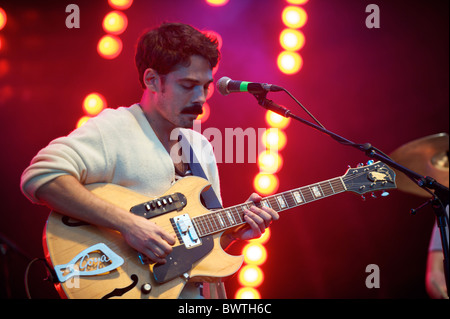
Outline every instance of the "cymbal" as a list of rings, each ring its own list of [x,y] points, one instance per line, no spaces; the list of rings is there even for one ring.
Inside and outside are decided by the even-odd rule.
[[[449,145],[449,137],[447,133],[440,133],[414,140],[401,146],[394,151],[390,156],[395,162],[421,175],[431,177],[444,186],[449,187],[449,161],[448,157]],[[396,170],[396,180],[397,188],[405,192],[424,197],[430,197],[429,193],[418,186],[402,172]]]

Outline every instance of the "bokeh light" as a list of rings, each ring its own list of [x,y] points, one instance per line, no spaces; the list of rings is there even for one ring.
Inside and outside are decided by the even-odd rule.
[[[246,265],[240,269],[238,276],[238,279],[242,286],[251,287],[255,288],[256,287],[257,287],[262,283],[264,279],[264,275],[262,271],[258,266],[252,265]]]
[[[262,135],[262,141],[268,150],[273,151],[277,151],[282,150],[285,146],[287,142],[287,138],[285,133],[281,130],[276,128],[268,128]]]
[[[264,151],[259,154],[258,159],[258,165],[261,172],[273,174],[277,172],[282,168],[283,162],[282,156],[277,152],[265,151]]]
[[[301,31],[287,28],[282,31],[280,35],[280,43],[282,47],[286,50],[291,51],[296,51],[302,49],[305,43],[305,37],[303,33]]]
[[[102,94],[95,92],[87,95],[83,101],[83,109],[87,115],[96,115],[101,112],[105,107],[106,109],[106,100]]]
[[[266,122],[269,126],[274,128],[283,129],[287,127],[290,123],[290,119],[269,110],[269,111],[266,112],[266,116],[265,118]]]
[[[255,288],[249,287],[243,287],[239,289],[238,290],[235,295],[235,299],[261,299],[261,296],[259,292]]]
[[[126,29],[128,24],[128,20],[126,15],[123,13],[119,11],[111,11],[104,17],[102,25],[104,30],[108,33],[116,35],[122,34]]]
[[[3,8],[0,7],[0,30],[2,30],[5,26],[7,22],[7,15]]]
[[[85,124],[91,117],[89,116],[84,116],[82,117],[78,120],[78,121],[76,125],[76,128],[78,128]]]
[[[122,41],[118,37],[111,35],[105,35],[100,39],[98,43],[97,50],[100,55],[101,56],[106,59],[113,59],[117,57],[121,53],[123,45],[122,46]]]
[[[264,246],[258,243],[250,243],[252,244],[247,244],[243,249],[242,253],[244,256],[244,260],[247,264],[256,265],[260,265],[264,263],[267,259],[267,252]]]
[[[277,61],[277,64],[280,71],[286,74],[290,75],[299,72],[303,65],[303,59],[298,53],[289,51],[284,51],[279,54]]]
[[[108,4],[113,8],[120,10],[125,10],[129,8],[132,5],[133,1],[134,0],[108,0]]]
[[[289,28],[296,29],[303,27],[306,24],[307,20],[307,14],[305,10],[303,8],[294,6],[287,6],[282,12],[282,20],[285,25]]]
[[[262,195],[268,195],[272,194],[276,192],[279,186],[279,181],[276,175],[272,174],[263,173],[259,173],[255,176],[253,185],[256,192]]]
[[[207,4],[210,4],[208,5],[219,7],[217,6],[222,6],[226,5],[229,1],[230,0],[205,0]]]

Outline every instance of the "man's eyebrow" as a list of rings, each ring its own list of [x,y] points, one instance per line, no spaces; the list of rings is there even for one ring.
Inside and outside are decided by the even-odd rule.
[[[178,82],[191,82],[193,84],[201,84],[201,82],[199,80],[191,78],[182,78],[178,80],[180,81]],[[213,79],[210,79],[209,81],[205,83],[205,85],[209,85],[209,84],[213,83]]]

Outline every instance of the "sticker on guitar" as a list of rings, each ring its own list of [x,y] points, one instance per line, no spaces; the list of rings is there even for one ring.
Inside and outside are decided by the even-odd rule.
[[[92,276],[107,273],[121,266],[124,262],[124,260],[103,243],[99,243],[87,248],[74,257],[69,263],[55,266],[54,269],[59,280],[62,283],[75,276]]]

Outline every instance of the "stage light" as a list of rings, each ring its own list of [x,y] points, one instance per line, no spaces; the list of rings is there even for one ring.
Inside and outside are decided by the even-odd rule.
[[[259,292],[255,288],[247,287],[242,287],[237,291],[235,295],[235,299],[261,299],[261,296]]]
[[[229,1],[230,0],[206,0],[206,3],[212,6],[222,6],[226,5]]]
[[[262,141],[263,143],[269,151],[278,151],[282,150],[285,146],[287,142],[287,138],[285,133],[281,130],[276,128],[268,128],[262,135]]]
[[[105,35],[100,39],[98,43],[97,50],[100,55],[101,56],[106,59],[113,59],[115,58],[121,53],[122,49],[122,42],[119,38],[112,35]]]
[[[0,30],[2,30],[6,24],[7,20],[7,15],[3,8],[0,7]]]
[[[89,116],[84,116],[82,117],[78,120],[78,121],[76,125],[76,128],[78,128],[85,124],[91,117]]]
[[[296,5],[303,5],[307,3],[309,1],[307,0],[286,0],[288,3]]]
[[[283,164],[283,160],[281,156],[278,152],[264,151],[259,154],[258,159],[258,165],[261,172],[272,174],[277,173],[281,168]]]
[[[304,34],[300,31],[288,28],[283,30],[280,35],[280,43],[282,47],[286,50],[291,51],[297,51],[303,48],[303,47],[305,43],[305,39]]]
[[[112,7],[119,10],[125,10],[129,8],[132,5],[133,1],[134,0],[108,0],[108,4]]]
[[[298,53],[289,51],[284,51],[279,54],[277,61],[277,64],[280,71],[286,74],[290,75],[299,72],[303,65],[303,59]]]
[[[198,116],[196,119],[201,121],[201,123],[205,123],[209,117],[210,115],[210,107],[208,103],[204,103],[203,106],[203,113],[199,115]]]
[[[289,28],[296,29],[303,27],[306,24],[307,20],[307,15],[304,9],[300,7],[292,6],[288,6],[283,10],[282,15],[282,20],[285,25]]]
[[[258,243],[262,245],[266,243],[267,243],[270,238],[271,234],[271,232],[270,228],[266,228],[264,233],[258,238],[257,238],[250,240],[249,239],[249,243]]]
[[[263,264],[267,259],[267,252],[265,248],[261,244],[257,243],[248,243],[243,249],[242,253],[244,256],[244,260],[247,264],[252,265],[258,265],[256,266]]]
[[[290,123],[290,119],[269,110],[269,111],[266,112],[266,116],[265,118],[268,125],[275,128],[282,129],[286,128]]]
[[[103,95],[95,92],[91,93],[86,96],[83,102],[83,108],[86,113],[86,114],[94,116],[101,112],[106,106],[106,100]]]
[[[109,13],[104,17],[102,25],[104,30],[108,33],[116,35],[122,34],[126,29],[128,24],[127,16],[123,13],[119,11],[113,11]]]
[[[279,181],[276,175],[264,173],[258,173],[255,177],[253,182],[255,191],[262,195],[268,195],[272,194],[276,192],[279,186]]]
[[[253,287],[253,288],[257,287],[262,283],[264,279],[264,275],[261,269],[258,267],[254,265],[247,265],[243,267],[242,267],[239,273],[238,278],[239,283],[243,286],[248,287]]]

